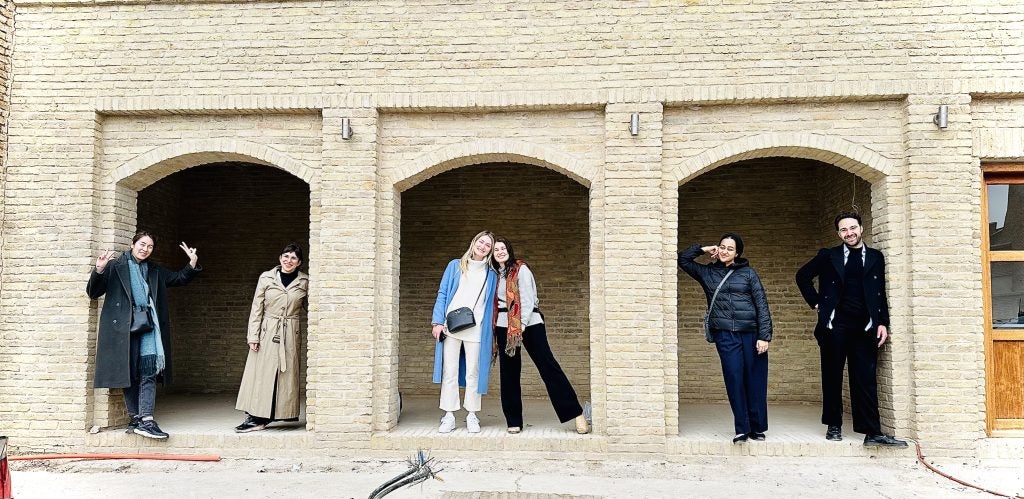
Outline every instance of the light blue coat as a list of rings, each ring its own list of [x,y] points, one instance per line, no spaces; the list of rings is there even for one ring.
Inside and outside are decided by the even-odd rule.
[[[479,322],[480,332],[479,374],[477,392],[482,395],[487,393],[489,378],[490,363],[493,337],[493,326],[494,300],[498,278],[497,274],[491,267],[487,266],[486,288],[483,317]],[[448,264],[441,281],[432,315],[432,324],[444,324],[447,309],[456,294],[461,276],[458,258]],[[442,379],[443,353],[443,342],[437,342],[435,348],[433,383],[440,384]],[[462,388],[466,386],[465,376],[466,372],[465,351],[460,352],[459,383]]]

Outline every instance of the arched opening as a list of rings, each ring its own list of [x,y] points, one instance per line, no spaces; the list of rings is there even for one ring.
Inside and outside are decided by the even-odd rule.
[[[440,413],[438,406],[439,387],[431,382],[435,342],[430,335],[431,312],[444,268],[450,260],[461,257],[474,234],[486,228],[514,242],[517,256],[526,260],[536,275],[550,346],[582,402],[590,399],[590,333],[589,190],[569,177],[546,168],[518,163],[489,163],[465,166],[437,175],[401,193],[398,389],[402,396],[403,408],[397,431],[435,431]],[[560,428],[537,370],[530,360],[524,357],[522,379],[526,427]],[[484,396],[480,417],[485,430],[506,428],[500,402],[499,368],[492,365],[488,394]],[[460,416],[458,431],[466,432]]]
[[[182,240],[197,248],[204,272],[187,287],[169,289],[169,302],[172,333],[173,383],[158,392],[157,416],[166,431],[173,433],[230,433],[245,415],[233,409],[247,355],[246,332],[255,287],[260,273],[274,267],[281,249],[290,242],[297,242],[308,254],[301,270],[309,269],[310,189],[304,181],[282,170],[250,162],[221,162],[204,164],[173,173],[138,191],[136,226],[158,236],[153,260],[170,269],[179,269],[186,261],[178,245]],[[300,350],[299,382],[304,408],[306,346],[304,333]],[[281,427],[303,428],[304,413],[299,422]],[[309,331],[304,317],[302,331]]]
[[[813,335],[815,317],[802,298],[794,281],[797,269],[812,258],[819,248],[839,245],[832,221],[836,213],[854,208],[864,216],[865,242],[872,245],[872,184],[852,173],[822,161],[784,157],[768,157],[731,162],[692,179],[679,187],[678,246],[681,250],[694,243],[715,244],[724,231],[738,232],[745,240],[745,254],[766,288],[774,325],[774,338],[769,351],[769,431],[776,436],[822,441],[820,360],[818,347]],[[678,281],[678,362],[679,368],[680,436],[726,441],[732,436],[732,419],[716,347],[706,342],[700,329],[706,302],[698,284],[680,270]],[[890,390],[891,378],[880,371],[878,377],[880,397]],[[849,397],[846,393],[847,414],[849,418]],[[852,422],[843,427],[852,432]]]

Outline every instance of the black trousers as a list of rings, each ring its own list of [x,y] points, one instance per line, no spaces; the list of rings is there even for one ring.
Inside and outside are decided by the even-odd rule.
[[[854,431],[868,435],[876,435],[881,434],[876,377],[878,342],[873,330],[863,331],[864,325],[857,326],[837,319],[833,323],[833,329],[820,329],[815,335],[820,348],[823,409],[821,423],[827,425],[841,426],[843,421],[843,412],[842,389],[844,364],[848,363],[849,380]]]
[[[734,417],[734,430],[736,434],[762,433],[768,430],[767,398],[768,376],[768,353],[758,354],[756,350],[757,332],[738,332],[715,330],[713,334],[716,348],[720,358],[727,394]]]
[[[527,327],[523,332],[523,346],[535,364],[545,385],[552,405],[560,422],[564,423],[580,416],[583,412],[574,389],[555,358],[547,341],[545,324],[541,323]],[[508,356],[504,352],[507,341],[507,327],[496,327],[495,332],[498,348],[502,408],[509,427],[523,427],[521,386],[522,348],[518,348],[514,356]]]

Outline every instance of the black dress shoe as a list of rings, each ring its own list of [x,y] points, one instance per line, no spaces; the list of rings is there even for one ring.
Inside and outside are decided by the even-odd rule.
[[[760,432],[752,432],[747,435],[751,440],[758,441],[765,441],[766,437],[764,433]]]
[[[747,442],[749,438],[747,434],[739,434],[741,435],[736,435],[732,440],[733,444]]]
[[[833,425],[829,425],[825,434],[825,438],[830,441],[841,441],[842,437],[841,426]]]
[[[864,443],[864,447],[882,447],[905,448],[909,446],[906,441],[896,439],[892,436],[881,434],[878,435],[869,435],[865,436]]]

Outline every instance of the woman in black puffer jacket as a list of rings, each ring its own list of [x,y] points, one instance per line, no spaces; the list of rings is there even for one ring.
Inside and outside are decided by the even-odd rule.
[[[757,274],[745,258],[740,258],[743,252],[743,241],[736,233],[725,233],[717,246],[702,247],[696,243],[678,254],[678,266],[700,284],[709,303],[721,283],[732,270],[718,292],[710,311],[708,321],[710,333],[707,337],[708,341],[714,342],[720,358],[729,401],[734,416],[735,436],[732,442],[739,443],[752,439],[760,441],[765,439],[764,433],[767,429],[767,401],[768,347],[772,337],[772,323],[765,291]],[[710,264],[696,264],[695,259],[706,252],[713,258]]]

